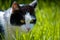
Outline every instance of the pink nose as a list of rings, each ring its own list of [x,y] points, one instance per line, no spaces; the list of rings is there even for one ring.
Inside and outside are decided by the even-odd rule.
[[[31,28],[27,28],[28,32],[30,29]]]

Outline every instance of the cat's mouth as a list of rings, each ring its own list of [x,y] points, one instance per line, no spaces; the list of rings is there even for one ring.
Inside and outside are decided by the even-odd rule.
[[[20,31],[24,32],[28,32],[32,30],[35,24],[31,23],[32,24],[25,24],[18,26],[20,25],[12,25],[12,27],[15,27],[20,29]]]
[[[34,24],[27,24],[29,25],[24,24],[20,26],[23,31],[29,31],[33,28]]]

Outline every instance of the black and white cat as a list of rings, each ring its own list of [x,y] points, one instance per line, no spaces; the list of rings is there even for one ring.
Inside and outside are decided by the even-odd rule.
[[[16,30],[16,28],[20,30],[18,31],[22,30],[21,31],[27,32],[32,29],[32,28],[35,24],[36,22],[36,18],[34,10],[37,4],[37,1],[35,0],[31,3],[29,4],[19,4],[15,2],[13,2],[12,7],[5,11],[4,12],[0,11],[0,34],[4,35],[5,33],[5,37],[8,33],[8,30],[13,36],[13,30]],[[0,35],[0,40],[2,40],[1,37]]]

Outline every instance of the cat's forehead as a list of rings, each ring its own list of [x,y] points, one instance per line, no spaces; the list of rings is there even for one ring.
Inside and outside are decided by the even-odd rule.
[[[27,11],[33,11],[35,9],[31,6],[26,4],[22,5],[20,5],[20,9],[24,11],[24,10]]]
[[[17,2],[13,2],[12,7],[12,11],[14,12],[18,11],[17,12],[21,11],[19,12],[23,11],[21,12],[27,12],[25,11],[30,12],[34,12],[34,10],[37,4],[37,1],[35,0],[31,3],[29,4],[18,4]]]
[[[28,5],[24,6],[21,8],[21,10],[27,12],[25,11],[29,12],[33,12],[34,10],[34,8]]]
[[[20,7],[19,10],[14,10],[13,13],[24,13],[25,15],[26,12],[33,13],[34,12],[34,8],[28,5],[24,4],[18,6]]]

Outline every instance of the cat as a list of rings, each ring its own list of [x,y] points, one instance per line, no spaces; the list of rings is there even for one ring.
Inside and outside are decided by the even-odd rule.
[[[16,28],[20,30],[18,31],[22,30],[21,31],[27,32],[31,30],[36,23],[36,19],[35,10],[34,10],[37,4],[37,1],[35,0],[31,3],[29,4],[19,4],[15,1],[13,2],[12,7],[7,10],[3,11],[0,11],[0,34],[1,34],[8,37],[7,35],[8,31],[7,33],[8,30],[10,32],[11,30],[11,34],[13,34],[13,30],[16,30]],[[1,36],[0,35],[0,40],[2,40]],[[7,40],[7,39],[6,38],[6,40]]]

